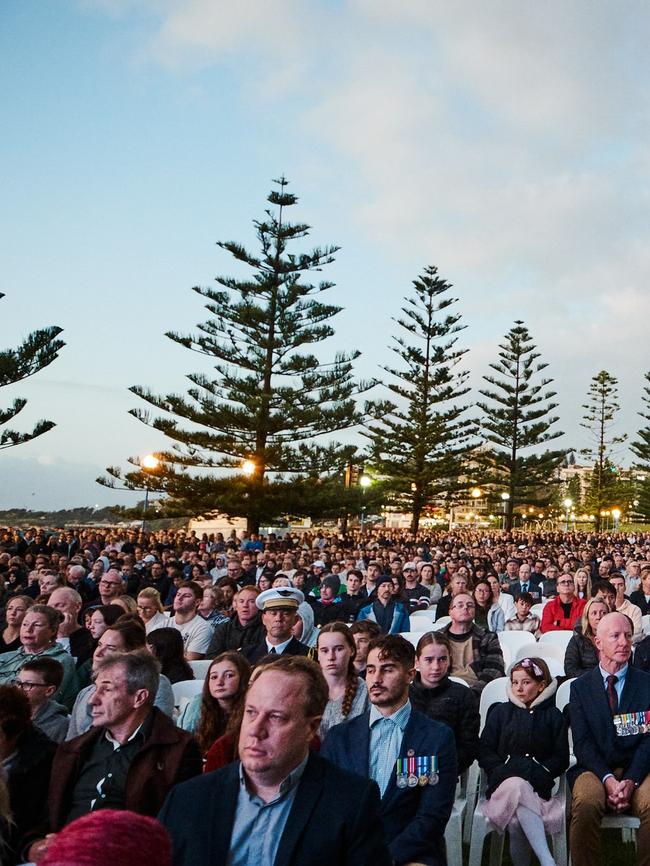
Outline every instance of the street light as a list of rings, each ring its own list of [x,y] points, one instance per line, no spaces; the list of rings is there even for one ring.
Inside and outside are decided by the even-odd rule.
[[[619,526],[619,522],[621,515],[621,510],[618,508],[614,508],[610,511],[614,520],[614,526],[613,528],[615,532],[618,531]]]
[[[140,463],[146,477],[146,473],[156,470],[160,464],[160,460],[153,454],[147,454],[142,459]],[[144,535],[146,524],[146,516],[148,504],[149,490],[148,479],[145,485],[145,496],[142,519],[142,532]]]
[[[570,510],[573,504],[573,500],[570,498],[565,498],[563,502],[565,509],[566,518],[565,523],[565,531],[569,531],[569,518]]]
[[[362,489],[362,502],[360,526],[361,534],[364,530],[365,518],[366,505],[365,504],[365,495],[367,488],[372,484],[372,480],[368,475],[363,474],[359,479],[359,484]]]
[[[507,504],[510,499],[510,494],[507,492],[502,492],[501,497],[503,508],[502,531],[505,531],[506,527],[506,520]]]
[[[247,460],[249,459],[243,461],[241,468],[244,475],[250,478],[255,472],[256,468],[255,463],[251,460]]]

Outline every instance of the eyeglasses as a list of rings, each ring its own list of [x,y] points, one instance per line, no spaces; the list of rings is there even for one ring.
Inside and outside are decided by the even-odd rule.
[[[30,692],[34,687],[41,687],[45,688],[49,686],[44,683],[40,683],[28,681],[23,681],[16,679],[14,679],[12,684],[24,691]]]

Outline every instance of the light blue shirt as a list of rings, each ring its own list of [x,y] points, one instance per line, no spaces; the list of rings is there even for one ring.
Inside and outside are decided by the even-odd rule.
[[[226,862],[228,866],[273,866],[283,832],[295,799],[298,785],[305,769],[308,758],[308,753],[303,760],[281,783],[278,795],[271,801],[266,803],[256,795],[249,792],[243,767],[239,765],[239,792],[228,857]]]
[[[615,675],[619,678],[614,687],[616,692],[619,705],[620,705],[621,697],[629,665],[627,664]],[[606,691],[607,689],[607,678],[611,675],[599,665],[599,670],[603,679],[603,684]]]
[[[399,756],[404,732],[411,714],[411,702],[407,699],[406,703],[390,716],[383,716],[375,706],[371,707],[369,718],[370,736],[369,769],[370,777],[378,783],[382,797],[387,788],[397,760]]]

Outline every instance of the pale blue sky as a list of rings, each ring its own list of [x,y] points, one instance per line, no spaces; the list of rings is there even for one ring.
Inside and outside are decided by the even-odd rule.
[[[162,440],[126,413],[139,402],[125,389],[139,383],[159,391],[184,389],[183,374],[207,368],[204,361],[163,337],[165,329],[186,331],[203,318],[200,301],[189,289],[233,268],[216,240],[253,241],[252,219],[261,216],[271,179],[284,172],[302,201],[293,216],[314,226],[309,245],[333,243],[343,248],[324,276],[338,283],[329,298],[344,305],[330,349],[361,348],[360,375],[373,375],[386,356],[395,316],[413,278],[431,263],[454,285],[467,328],[462,337],[475,386],[515,318],[525,319],[556,381],[566,444],[585,445],[578,423],[590,377],[603,367],[618,377],[624,409],[617,432],[634,433],[644,370],[650,368],[646,341],[650,310],[648,45],[650,12],[646,3],[566,2],[346,2],[175,0],[5,0],[0,6],[0,48],[2,205],[0,212],[1,345],[13,346],[32,328],[54,322],[64,327],[67,346],[56,363],[26,384],[2,391],[2,406],[18,393],[30,398],[20,427],[43,415],[58,423],[53,433],[0,455],[0,506],[47,507],[133,501],[133,495],[113,494],[93,483],[105,466],[162,446]]]

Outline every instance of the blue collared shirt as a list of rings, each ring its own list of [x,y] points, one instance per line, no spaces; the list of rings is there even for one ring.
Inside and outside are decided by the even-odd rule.
[[[408,698],[406,703],[390,716],[383,716],[375,706],[371,707],[369,717],[370,736],[369,769],[370,777],[378,783],[382,797],[384,795],[395,767],[396,760],[399,756],[404,732],[410,718],[412,707]]]
[[[243,767],[239,765],[239,790],[236,810],[227,862],[227,866],[273,866],[284,829],[295,799],[297,788],[306,766],[309,755],[281,782],[278,794],[272,801],[266,803],[256,795],[249,792]]]
[[[629,665],[627,664],[615,675],[618,679],[614,687],[617,694],[618,703],[620,704],[621,697]],[[606,691],[607,689],[607,679],[610,675],[610,673],[606,671],[599,664],[599,670],[603,679],[603,684]]]

